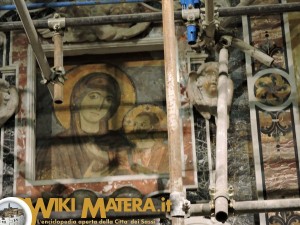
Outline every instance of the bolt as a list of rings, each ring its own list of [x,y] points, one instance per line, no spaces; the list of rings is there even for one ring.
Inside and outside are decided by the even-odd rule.
[[[53,27],[54,30],[59,30],[60,29],[60,25],[59,24],[55,24]]]

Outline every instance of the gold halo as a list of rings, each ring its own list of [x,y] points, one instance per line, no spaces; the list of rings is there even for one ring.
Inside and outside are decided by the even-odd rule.
[[[149,104],[144,104],[137,106],[132,109],[125,115],[123,123],[123,128],[125,132],[126,133],[130,133],[134,131],[134,123],[136,116],[143,112],[150,112],[156,114],[157,118],[158,116],[160,126],[157,129],[156,127],[156,131],[166,131],[167,129],[167,118],[166,113],[161,107]]]
[[[77,67],[72,69],[65,74],[67,79],[64,85],[64,100],[62,104],[54,104],[54,109],[55,115],[61,125],[67,129],[70,127],[70,99],[72,91],[76,83],[83,77],[92,73],[99,72],[105,73],[112,76],[117,81],[121,91],[121,98],[120,105],[117,111],[114,115],[109,121],[109,129],[114,130],[118,129],[122,127],[122,122],[125,115],[132,107],[136,102],[136,96],[135,89],[131,81],[127,75],[117,68],[113,66],[105,64],[90,64]]]

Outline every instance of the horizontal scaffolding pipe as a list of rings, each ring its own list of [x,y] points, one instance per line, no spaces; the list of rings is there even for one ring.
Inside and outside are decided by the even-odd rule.
[[[162,12],[157,12],[155,13],[146,13],[132,14],[116,15],[104,16],[84,17],[70,18],[66,18],[66,27],[83,26],[99,25],[110,24],[127,23],[142,22],[162,22]],[[288,12],[293,12],[300,11],[300,3],[287,3],[283,4],[261,5],[252,6],[219,8],[218,12],[220,17],[238,16],[245,15],[265,15],[281,13]],[[18,30],[23,29],[22,23],[18,21],[14,22],[4,22],[0,23],[0,31],[5,31]],[[43,28],[48,28],[48,20],[33,20],[34,27],[38,29]],[[176,11],[174,15],[175,20],[182,20],[181,11]]]
[[[239,214],[252,213],[270,212],[287,211],[299,211],[300,209],[300,199],[282,199],[280,200],[268,200],[248,201],[234,202],[233,204],[234,212]]]
[[[26,4],[27,8],[30,9],[49,8],[69,7],[72,6],[87,6],[91,5],[108,4],[128,3],[140,3],[144,2],[155,1],[156,0],[92,0],[94,1],[88,0],[90,1],[75,1],[69,2],[71,1],[65,2],[50,2],[32,3]],[[14,5],[1,5],[0,8],[0,10],[16,10],[16,6]]]
[[[85,17],[69,18],[65,18],[65,27],[84,26],[90,26],[110,24],[128,23],[145,22],[149,22],[162,21],[162,13],[158,12],[160,13],[151,13],[129,14],[117,15],[103,16]],[[0,31],[4,31],[17,30],[23,29],[22,23],[18,21],[14,22],[6,22],[0,23]],[[45,20],[33,20],[33,23],[36,29],[40,29],[49,28],[48,25],[48,20],[43,19]],[[180,13],[180,19],[181,17],[181,11]]]
[[[299,197],[294,199],[283,199],[269,200],[243,201],[237,202],[233,201],[232,203],[233,209],[231,210],[233,214],[237,214],[258,213],[276,212],[287,211],[299,211],[300,209],[300,201]],[[192,204],[190,210],[190,215],[193,216],[206,216],[211,215],[211,211],[210,208],[211,204],[209,203],[205,203],[203,204]]]
[[[233,208],[232,213],[238,215],[238,214],[259,213],[275,212],[286,211],[300,211],[300,201],[299,197],[294,199],[286,199],[264,200],[232,202]],[[155,212],[148,212],[150,211],[142,212],[117,212],[109,211],[106,213],[107,219],[124,218],[132,219],[143,218],[165,218],[167,217],[166,213],[158,210]],[[196,216],[214,216],[211,207],[211,203],[204,203],[202,204],[191,204],[189,213],[191,217]],[[80,219],[82,214],[82,210],[75,210],[77,211],[67,212],[66,211],[60,212],[51,212],[50,219]],[[38,212],[38,219],[43,219],[43,214]],[[101,218],[100,211],[94,218]],[[87,219],[92,219],[91,215],[87,215]],[[155,205],[155,208],[159,208],[159,205]]]
[[[300,11],[300,3],[284,3],[282,4],[273,4],[255,5],[249,6],[231,7],[227,7],[221,8],[218,10],[220,18],[221,17],[235,16],[239,16],[246,15],[251,16],[258,15],[256,16],[262,15],[266,15],[282,13],[287,12],[293,12]]]

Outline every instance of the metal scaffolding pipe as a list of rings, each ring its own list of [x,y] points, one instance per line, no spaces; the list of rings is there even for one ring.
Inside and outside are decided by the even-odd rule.
[[[294,12],[300,10],[300,3],[291,3],[275,4],[271,4],[247,6],[242,1],[240,7],[234,7],[234,11],[232,7],[225,7],[218,9],[219,15],[221,17],[237,16],[246,15],[258,15],[275,14],[285,12]],[[60,2],[38,3],[31,3],[27,5],[28,9],[33,9],[49,7],[55,8],[59,7],[76,6],[82,6],[102,4],[126,3],[132,3],[156,1],[154,0],[93,0],[95,1],[78,2],[80,1],[68,2]],[[0,10],[14,10],[16,9],[15,5],[0,5]],[[181,12],[177,11],[176,14],[175,19],[181,19]],[[254,2],[251,0],[244,0],[247,1]]]
[[[149,22],[162,21],[162,13],[158,12],[159,13],[149,13],[131,14],[115,15],[105,16],[83,17],[69,18],[65,18],[65,27],[88,26],[100,25],[111,24],[126,23],[145,22]],[[22,22],[4,22],[0,24],[0,31],[6,31],[23,29]],[[43,19],[41,20],[33,20],[33,23],[36,29],[48,28],[48,20]],[[179,15],[178,18],[182,19],[181,18],[181,11]]]
[[[219,55],[219,67],[218,90],[217,113],[217,123],[216,146],[216,178],[215,211],[215,216],[218,221],[223,222],[227,221],[228,215],[228,179],[227,156],[227,133],[228,123],[227,116],[228,118],[227,95],[227,91],[228,61],[228,49],[222,48]]]
[[[41,70],[43,79],[49,80],[51,73],[52,73],[46,57],[44,53],[40,41],[39,43],[38,35],[35,29],[30,16],[29,12],[26,7],[25,2],[21,0],[14,0],[14,2],[17,8],[18,13],[22,21],[22,26],[24,26],[25,31],[30,42],[35,55],[39,66]],[[50,83],[47,85],[52,96],[53,96],[53,84]]]
[[[162,0],[163,20],[164,53],[165,77],[166,101],[167,105],[168,139],[169,161],[170,183],[170,189],[171,195],[176,192],[181,193],[183,192],[182,169],[180,134],[179,97],[179,90],[177,78],[177,46],[175,30],[174,15],[174,5],[173,0]],[[184,217],[172,217],[172,225],[180,225],[184,224]]]
[[[231,8],[233,7],[227,7],[221,8],[218,10],[220,18],[221,17],[236,16],[240,16],[245,15],[252,16],[256,15],[257,16],[262,15],[266,15],[282,13],[287,12],[293,12],[300,11],[300,4],[299,2],[297,3],[293,3],[273,4],[267,4],[261,5],[245,6],[237,7]]]
[[[30,15],[27,9],[24,1],[16,0],[14,0],[19,15],[22,21],[22,25],[24,28],[26,33],[37,59],[39,65],[42,71],[42,72],[46,79],[50,79],[49,78],[51,74],[51,70],[46,57],[44,53],[40,41],[39,43],[38,35],[33,24],[32,24]]]
[[[170,177],[171,181],[170,186],[171,192],[173,191],[182,192],[183,188],[182,177],[181,154],[180,143],[179,102],[179,89],[177,79],[177,56],[176,51],[177,47],[175,31],[173,12],[173,0],[164,0],[163,3],[163,24],[164,46],[164,53],[165,75],[166,93],[167,109],[168,131],[168,148],[170,152]]]
[[[55,73],[57,73],[60,75],[64,74],[63,61],[63,37],[62,32],[54,32],[54,34],[52,38],[53,39],[54,47],[54,67]],[[59,82],[56,82],[54,86],[54,92],[53,101],[57,104],[62,104],[63,102],[63,83]]]
[[[212,0],[205,0],[205,22],[206,20],[207,24],[210,24],[214,22],[214,1]]]
[[[234,201],[232,203],[232,213],[235,214],[259,213],[275,212],[284,211],[299,211],[300,209],[300,201],[299,197],[294,199],[284,199],[268,200],[264,200],[242,201],[238,202]],[[209,203],[204,203],[202,204],[192,204],[190,208],[190,215],[193,216],[210,216],[211,214],[211,204]]]
[[[233,22],[235,21],[235,17],[228,17],[224,19],[223,19],[221,23],[223,25],[221,26],[225,28]],[[254,2],[256,0],[241,0],[239,4],[236,6],[234,7],[236,7],[235,10],[238,7],[248,6]]]
[[[29,9],[49,8],[69,7],[72,6],[87,6],[91,5],[108,4],[128,3],[138,3],[154,1],[156,0],[92,0],[94,1],[88,0],[90,1],[78,1],[58,2],[48,2],[32,3],[26,4],[26,7]],[[17,6],[13,5],[1,5],[0,8],[0,10],[15,10]]]
[[[232,41],[232,46],[239,49],[245,53],[250,55],[252,57],[265,65],[269,67],[273,64],[274,60],[275,59],[265,53],[254,47],[239,39],[235,38],[233,38]]]
[[[212,208],[212,204],[208,203],[202,203],[200,204],[191,204],[190,208],[189,213],[191,217],[196,216],[211,216],[213,215]]]
[[[139,22],[158,22],[162,21],[162,12],[156,13],[150,13],[128,14],[120,15],[100,16],[88,17],[66,18],[66,27],[83,26],[101,25],[108,24],[128,23]],[[226,7],[218,9],[219,17],[241,16],[244,15],[267,15],[288,12],[293,12],[300,11],[300,3],[284,3],[286,4],[264,5],[249,6],[239,7]],[[22,23],[18,21],[14,22],[0,22],[0,31],[4,31],[17,30],[23,29]],[[33,20],[34,27],[38,29],[44,28],[48,28],[48,20]],[[174,14],[174,18],[177,20],[182,20],[182,15],[181,11],[176,11]]]
[[[232,213],[236,215],[252,213],[262,213],[282,211],[300,211],[300,199],[298,198],[296,199],[287,199],[265,200],[258,200],[248,201],[232,202]],[[141,218],[165,218],[167,217],[166,213],[158,210],[154,212],[115,212],[107,211],[106,215],[108,219],[122,218],[126,219]],[[191,217],[198,216],[212,216],[212,205],[209,203],[202,203],[200,204],[191,204],[190,207],[189,213]],[[55,219],[77,219],[81,218],[82,212],[80,209],[75,211],[69,212],[64,211],[62,212],[51,212],[50,218]],[[38,219],[44,219],[42,213],[38,213]],[[98,213],[95,218],[101,218],[100,212]],[[87,219],[92,219],[89,214]],[[159,205],[155,205],[155,208],[159,208]]]
[[[205,21],[206,29],[205,27],[206,36],[209,38],[214,38],[215,31],[214,14],[214,1],[212,0],[205,0]]]
[[[265,200],[251,201],[233,202],[233,206],[234,212],[239,214],[252,213],[268,212],[287,211],[299,211],[300,209],[300,199],[281,199],[279,200]]]

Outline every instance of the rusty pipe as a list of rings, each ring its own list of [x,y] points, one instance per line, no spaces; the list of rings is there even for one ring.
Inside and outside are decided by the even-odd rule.
[[[228,48],[222,48],[219,55],[219,67],[218,90],[217,113],[217,125],[216,148],[216,183],[215,206],[215,216],[218,221],[223,222],[227,221],[228,215],[228,198],[227,194],[228,184],[227,151],[227,134],[228,122],[227,118],[228,114],[227,99],[227,87],[228,65]]]
[[[168,132],[168,140],[169,160],[170,182],[170,192],[183,192],[182,169],[180,134],[179,99],[179,90],[177,78],[177,46],[175,30],[174,15],[174,5],[173,0],[162,0],[163,22],[164,55],[165,73],[166,94],[167,110]],[[184,224],[184,217],[172,217],[172,225],[180,225]]]
[[[63,62],[63,36],[61,32],[54,32],[54,34],[52,38],[53,39],[54,47],[54,69],[55,73],[62,74],[64,73]],[[62,104],[63,102],[63,83],[59,82],[55,82],[54,85],[53,101],[57,104]]]
[[[168,123],[168,145],[170,153],[170,167],[171,191],[181,192],[183,187],[182,178],[181,173],[182,175],[181,154],[180,143],[179,102],[179,89],[177,79],[177,56],[176,51],[177,47],[175,31],[175,27],[173,9],[173,1],[167,0],[163,2],[163,25],[164,47],[165,74],[166,92]]]

